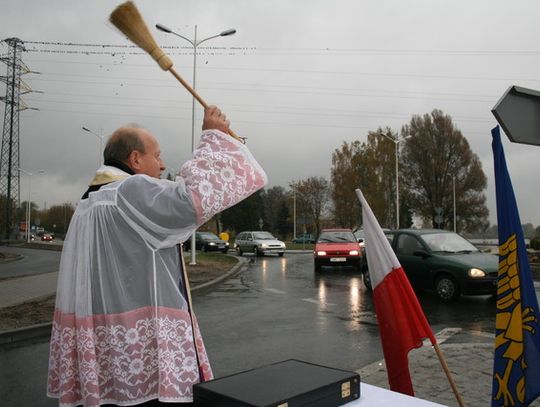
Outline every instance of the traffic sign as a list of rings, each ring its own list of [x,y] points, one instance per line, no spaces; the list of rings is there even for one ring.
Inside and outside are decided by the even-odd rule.
[[[499,100],[492,110],[492,112],[508,137],[512,142],[535,145],[540,145],[540,92],[535,90],[525,88],[511,85]]]

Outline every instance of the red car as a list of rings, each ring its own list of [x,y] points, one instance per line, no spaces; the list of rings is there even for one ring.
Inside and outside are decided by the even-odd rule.
[[[315,244],[314,255],[314,261],[315,271],[321,271],[322,267],[352,267],[357,270],[360,270],[362,257],[360,246],[351,229],[323,229],[320,234]]]

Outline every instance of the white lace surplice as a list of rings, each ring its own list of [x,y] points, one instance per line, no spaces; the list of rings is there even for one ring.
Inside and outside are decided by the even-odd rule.
[[[59,398],[61,406],[96,406],[107,403],[130,405],[157,398],[163,401],[192,401],[192,387],[199,379],[195,350],[196,345],[205,381],[213,376],[195,317],[192,326],[187,303],[179,288],[181,277],[179,252],[176,245],[190,236],[196,228],[217,213],[239,202],[265,185],[266,175],[245,146],[219,131],[213,130],[204,132],[193,158],[182,167],[176,181],[159,180],[143,175],[126,176],[123,180],[106,185],[79,203],[71,222],[65,242],[61,261],[50,349],[48,395]]]

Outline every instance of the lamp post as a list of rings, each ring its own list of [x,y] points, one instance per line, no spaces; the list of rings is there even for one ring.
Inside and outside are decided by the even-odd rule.
[[[27,243],[30,243],[30,238],[31,234],[30,231],[31,209],[30,198],[31,200],[31,181],[33,173],[26,170],[22,168],[18,168],[19,171],[24,173],[29,176],[28,196],[26,212],[26,225]],[[41,170],[37,172],[40,173],[45,173],[43,172],[45,171]]]
[[[293,190],[293,240],[296,239],[296,186]]]
[[[82,128],[83,130],[92,134],[99,138],[100,142],[99,156],[97,157],[99,158],[98,162],[98,166],[101,166],[102,162],[103,146],[103,140],[102,129],[100,130],[100,134],[98,134],[94,132],[88,128],[84,126],[82,126]]]
[[[396,184],[396,229],[399,229],[400,222],[399,219],[399,178],[398,167],[399,147],[399,143],[411,137],[411,135],[405,136],[407,137],[400,138],[396,136],[396,138],[391,137],[383,133],[380,134],[395,143],[395,162]]]
[[[456,224],[456,199],[455,180],[455,176],[456,175],[452,176],[453,188],[453,224],[454,232],[455,234],[457,229]]]
[[[192,45],[193,49],[193,76],[192,87],[194,91],[196,88],[196,73],[197,51],[197,47],[204,42],[214,38],[236,34],[236,29],[229,29],[221,32],[221,33],[205,38],[201,40],[197,40],[197,24],[194,28],[194,36],[193,40],[175,32],[169,28],[161,24],[156,24],[155,26],[158,30],[175,35],[183,39]],[[191,146],[192,152],[194,151],[195,137],[195,96],[192,99],[192,135]],[[190,265],[196,265],[196,255],[195,250],[196,246],[195,233],[191,237],[191,260]]]

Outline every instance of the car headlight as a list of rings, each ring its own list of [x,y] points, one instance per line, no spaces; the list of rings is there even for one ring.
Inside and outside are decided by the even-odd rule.
[[[228,246],[229,246],[229,242],[226,242],[225,245]]]
[[[324,251],[317,251],[316,254],[318,256],[326,256],[326,252]]]
[[[351,250],[349,253],[349,255],[354,256],[359,255],[359,252],[356,250]]]
[[[267,244],[263,243],[261,244],[260,245],[261,248],[266,248],[267,246]]]
[[[468,275],[473,278],[481,278],[486,276],[486,274],[483,270],[476,268],[472,268],[468,271]]]
[[[210,246],[214,246],[217,244],[214,242],[210,242],[209,244]]]

